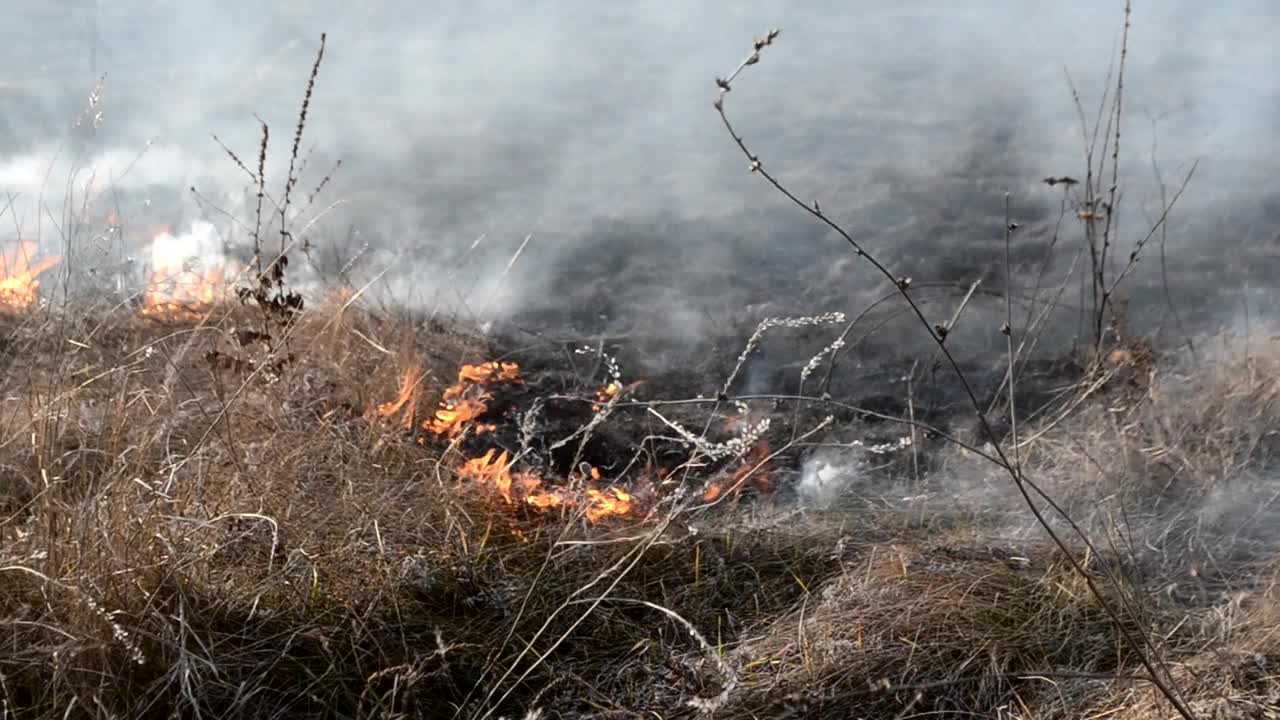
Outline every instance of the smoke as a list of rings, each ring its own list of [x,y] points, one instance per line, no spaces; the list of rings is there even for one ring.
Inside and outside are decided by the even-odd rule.
[[[1014,263],[1031,266],[1044,254],[1061,196],[1040,182],[1046,175],[1083,174],[1082,130],[1067,78],[1074,80],[1087,121],[1093,122],[1118,53],[1123,4],[1118,0],[1032,5],[1008,0],[967,7],[938,1],[896,5],[879,2],[618,4],[573,0],[542,6],[480,1],[430,6],[399,0],[366,3],[126,0],[19,2],[0,32],[5,75],[0,82],[0,189],[16,198],[9,218],[21,236],[49,218],[67,190],[94,200],[93,220],[117,209],[133,228],[211,222],[234,244],[245,242],[253,216],[253,184],[211,134],[255,171],[262,118],[272,130],[266,170],[273,199],[280,200],[298,108],[322,31],[329,36],[303,142],[306,170],[297,190],[316,257],[290,266],[321,274],[344,268],[394,300],[467,318],[488,313],[529,331],[613,335],[672,365],[686,347],[733,354],[723,343],[769,314],[856,311],[885,289],[836,237],[784,203],[747,169],[712,109],[713,81],[743,58],[752,37],[775,25],[783,36],[735,85],[729,108],[740,130],[777,175],[849,227],[894,268],[922,283],[1002,285],[1004,192],[1021,228]],[[1242,279],[1255,291],[1275,285],[1274,241],[1280,201],[1269,187],[1280,88],[1271,79],[1280,19],[1264,0],[1222,10],[1200,2],[1135,3],[1125,78],[1120,258],[1159,214],[1158,170],[1170,193],[1193,160],[1201,163],[1171,222],[1163,269],[1153,248],[1130,284],[1135,315],[1153,323],[1167,320],[1166,289],[1190,320],[1207,325],[1235,315]],[[995,309],[978,300],[966,318],[976,328],[993,325]],[[305,200],[340,158],[343,164],[317,201]],[[939,296],[933,312],[950,314],[962,290]],[[532,238],[506,277],[496,279],[529,234]],[[86,100],[101,75],[106,81],[89,114]],[[917,349],[894,334],[895,353]],[[977,356],[992,343],[972,339]]]
[[[224,268],[227,264],[227,259],[223,253],[224,241],[213,224],[202,221],[195,221],[187,231],[176,235],[166,231],[156,236],[152,246],[151,263],[154,268],[171,272],[178,272],[190,264],[202,269],[213,268]]]
[[[329,35],[300,151],[306,164],[294,196],[304,237],[261,232],[267,250],[306,240],[306,262],[292,246],[290,272],[312,283],[340,276],[390,301],[503,329],[525,340],[601,338],[625,347],[624,373],[652,378],[661,371],[713,393],[726,375],[709,358],[731,363],[761,318],[843,312],[860,323],[847,336],[845,370],[831,391],[868,407],[906,397],[892,364],[930,361],[929,339],[887,303],[865,318],[859,312],[889,291],[843,240],[784,201],[749,169],[712,108],[715,77],[730,72],[762,31],[780,26],[783,35],[735,84],[727,105],[736,127],[777,177],[849,229],[897,274],[909,276],[932,320],[946,321],[974,281],[982,282],[947,345],[977,372],[1000,369],[1006,194],[1019,227],[1012,249],[1014,281],[1027,291],[1059,221],[1062,192],[1041,182],[1046,176],[1082,176],[1087,133],[1113,83],[1123,17],[1121,0],[1062,3],[847,0],[839,2],[617,3],[563,0],[554,3],[295,0],[13,0],[0,29],[0,237],[34,239],[67,259],[63,267],[146,276],[138,267],[243,261],[254,224],[261,120],[269,127],[267,211],[282,199],[298,110],[322,33]],[[1130,318],[1139,331],[1170,325],[1171,302],[1188,333],[1238,321],[1244,303],[1255,322],[1276,321],[1280,196],[1271,177],[1278,147],[1280,20],[1271,0],[1239,0],[1223,8],[1201,1],[1136,2],[1125,70],[1116,258],[1125,259],[1196,161],[1195,179],[1127,282]],[[856,448],[807,458],[796,488],[802,507],[829,507],[863,496],[892,495],[894,506],[1005,515],[1026,532],[1026,516],[1004,479],[986,463],[955,464],[939,474],[946,488],[881,487],[875,453]],[[1273,480],[1244,491],[1238,482],[1149,518],[1148,530],[1198,508],[1227,526],[1252,506],[1268,508],[1246,527],[1274,546]],[[748,391],[778,391],[840,332],[772,337],[741,375]],[[1039,352],[1050,353],[1079,335],[1077,288],[1071,286]],[[110,258],[94,254],[109,214],[120,219],[127,246]],[[1080,245],[1080,225],[1068,215],[1056,274]],[[940,402],[924,384],[913,388],[921,417]]]

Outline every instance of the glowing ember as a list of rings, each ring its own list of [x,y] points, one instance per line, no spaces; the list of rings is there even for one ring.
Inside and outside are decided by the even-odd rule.
[[[0,254],[0,309],[13,311],[27,308],[35,304],[38,298],[39,281],[38,276],[57,265],[61,259],[58,255],[34,260],[37,250],[35,243],[28,241],[19,241],[15,247]]]
[[[602,409],[603,405],[611,400],[618,395],[622,388],[617,382],[610,382],[608,385],[596,392],[596,404],[593,405],[593,411],[598,412]]]
[[[773,483],[766,464],[771,452],[768,440],[761,438],[748,453],[742,467],[734,474],[734,486],[740,486],[751,474],[750,481],[761,493],[770,493],[773,489]]]

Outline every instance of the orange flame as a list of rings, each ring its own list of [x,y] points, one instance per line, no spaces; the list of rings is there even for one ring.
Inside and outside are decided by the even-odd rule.
[[[225,280],[225,269],[215,266],[201,273],[191,270],[180,270],[175,272],[167,269],[161,269],[154,272],[144,293],[142,315],[161,316],[170,318],[197,317],[219,302],[226,299],[229,287]]]
[[[519,365],[515,363],[505,363],[492,361],[478,365],[463,365],[459,371],[457,387],[466,384],[487,384],[500,381],[516,381],[520,380]]]
[[[618,395],[622,388],[617,382],[611,381],[610,383],[596,392],[596,402],[593,406],[593,412],[598,412],[604,407],[602,406]]]
[[[440,406],[432,419],[423,424],[423,428],[436,435],[452,439],[463,433],[469,425],[488,410],[487,402],[493,396],[482,388],[495,382],[521,382],[518,364],[492,361],[478,365],[463,365],[459,370],[457,383],[445,389]],[[477,434],[494,431],[493,425],[476,425]]]
[[[13,311],[27,308],[35,304],[38,298],[39,281],[38,276],[56,266],[61,260],[61,256],[50,256],[31,262],[37,251],[35,243],[30,241],[19,241],[13,249],[0,254],[0,309]]]
[[[489,362],[478,365],[463,365],[459,371],[457,383],[445,389],[439,406],[430,418],[423,421],[418,427],[438,437],[455,439],[470,429],[479,435],[496,430],[495,425],[475,423],[488,409],[487,401],[493,396],[483,388],[498,381],[521,382],[519,367],[516,363]],[[422,369],[416,365],[404,373],[396,400],[378,405],[375,410],[377,417],[392,418],[397,415],[403,416],[398,422],[407,431],[413,430],[417,422],[418,389],[422,376]]]
[[[706,486],[702,494],[702,501],[707,502],[714,502],[728,491],[736,497],[748,482],[764,495],[773,492],[773,483],[766,464],[771,452],[768,441],[762,438],[751,449],[744,458],[743,463],[734,473],[727,487],[719,481],[712,480]]]
[[[583,490],[546,487],[538,472],[513,470],[515,459],[505,450],[490,449],[482,455],[463,462],[457,469],[458,479],[480,484],[495,491],[506,505],[527,507],[538,512],[564,507],[581,507],[588,522],[596,523],[606,518],[632,514],[635,503],[633,495],[619,488],[599,488],[603,478],[599,469],[586,464],[569,476],[575,487],[586,486]],[[477,365],[464,365],[459,369],[457,382],[444,390],[440,404],[431,417],[415,426],[439,437],[456,438],[469,431],[481,434],[495,430],[494,425],[475,422],[488,410],[487,401],[493,398],[487,387],[498,382],[523,383],[518,363],[488,362]],[[405,372],[396,399],[377,405],[374,412],[378,417],[390,419],[407,430],[414,430],[420,384],[423,374],[421,367],[415,365]]]
[[[462,465],[458,472],[460,479],[479,482],[493,485],[507,504],[513,504],[512,487],[514,479],[510,471],[511,463],[508,452],[504,450],[495,460],[494,455],[495,451],[491,448],[485,455],[468,461]]]
[[[391,402],[379,404],[376,409],[377,416],[387,418],[403,412],[403,418],[402,422],[405,430],[412,430],[415,421],[418,398],[418,388],[422,375],[421,367],[415,365],[407,371],[402,379],[401,387],[396,399]]]
[[[490,394],[482,393],[475,397],[446,403],[436,411],[433,418],[425,423],[425,429],[439,436],[445,436],[452,439],[464,432],[470,423],[480,417],[488,409],[485,401],[491,398]],[[489,426],[477,426],[477,431],[483,433]]]
[[[630,514],[632,508],[632,500],[630,494],[618,488],[610,488],[604,491],[593,488],[587,488],[586,493],[588,501],[586,516],[589,521],[594,523],[606,517]]]
[[[212,266],[200,271],[177,259],[166,258],[154,267],[144,292],[142,314],[169,319],[189,319],[198,318],[219,302],[226,300],[231,287],[226,278],[226,270],[221,264]],[[172,243],[175,239],[167,225],[152,228],[153,244]]]
[[[514,461],[506,450],[499,453],[491,448],[482,456],[466,461],[458,470],[459,479],[480,483],[494,489],[506,505],[523,505],[540,512],[561,507],[583,506],[586,519],[593,524],[609,517],[630,515],[633,510],[633,497],[621,488],[607,488],[587,487],[581,495],[566,488],[544,488],[543,478],[534,472],[512,471]],[[600,476],[597,469],[589,474],[596,479]]]

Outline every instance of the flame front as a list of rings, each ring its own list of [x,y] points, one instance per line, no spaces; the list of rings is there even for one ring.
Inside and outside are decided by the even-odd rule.
[[[488,402],[493,396],[484,388],[496,382],[521,382],[519,365],[515,363],[490,362],[477,365],[463,365],[459,370],[457,382],[444,390],[439,406],[430,418],[418,424],[417,415],[419,385],[422,378],[422,369],[415,365],[404,374],[396,400],[378,405],[374,414],[385,419],[392,419],[399,415],[397,423],[409,432],[416,427],[437,437],[453,440],[470,431],[481,434],[495,430],[494,425],[476,422],[488,409]]]
[[[493,430],[494,426],[483,424],[471,425],[488,410],[487,401],[492,399],[492,395],[483,388],[487,385],[498,382],[521,382],[518,363],[489,362],[478,365],[463,365],[459,370],[457,382],[444,391],[440,407],[432,419],[423,424],[424,429],[440,437],[454,439],[471,427],[479,434]]]
[[[39,283],[38,276],[59,264],[61,256],[51,256],[32,261],[37,252],[35,243],[28,241],[19,241],[16,246],[0,255],[0,309],[13,311],[27,308],[35,304],[38,298]]]
[[[142,314],[170,319],[199,317],[215,305],[227,299],[230,292],[223,257],[217,247],[216,229],[210,223],[198,222],[193,224],[189,232],[175,237],[167,226],[155,227],[152,248],[152,272],[144,290]]]
[[[512,506],[526,506],[540,512],[561,507],[583,507],[588,522],[595,523],[610,517],[631,515],[633,508],[633,498],[627,491],[614,487],[602,489],[591,485],[580,493],[564,488],[545,488],[541,476],[533,472],[512,471],[514,461],[506,450],[499,453],[492,448],[482,456],[467,461],[457,470],[460,480],[479,483],[494,490],[505,504]],[[593,468],[590,476],[598,478],[600,473]]]
[[[599,469],[586,464],[570,476],[571,487],[548,487],[539,472],[514,470],[515,460],[506,449],[500,452],[491,448],[482,455],[463,462],[457,469],[458,479],[490,488],[507,506],[528,508],[540,512],[565,507],[580,507],[589,522],[596,523],[609,517],[631,515],[635,500],[628,492],[616,487],[601,488],[602,475]],[[517,363],[488,362],[477,365],[463,365],[459,370],[456,383],[444,389],[439,406],[429,418],[419,422],[417,418],[418,393],[423,375],[422,369],[415,365],[404,374],[395,400],[377,405],[373,414],[409,431],[419,429],[438,438],[456,441],[469,432],[479,435],[496,430],[494,425],[480,422],[492,397],[489,387],[497,383],[523,383]],[[615,386],[611,396],[623,389]]]

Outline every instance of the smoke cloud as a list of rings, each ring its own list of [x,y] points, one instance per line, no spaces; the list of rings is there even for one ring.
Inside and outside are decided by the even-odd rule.
[[[314,271],[345,270],[395,301],[424,309],[506,321],[528,333],[622,337],[651,365],[678,365],[699,352],[731,356],[762,315],[855,311],[886,290],[837,237],[784,203],[748,168],[711,107],[715,77],[733,69],[757,34],[776,25],[783,36],[735,85],[728,106],[738,128],[777,176],[846,225],[895,269],[921,283],[950,284],[931,307],[944,320],[973,281],[1002,290],[1004,192],[1020,225],[1014,264],[1032,267],[1044,255],[1062,197],[1042,178],[1084,174],[1082,130],[1068,75],[1092,124],[1118,54],[1123,4],[1118,0],[1032,5],[1011,0],[983,3],[784,2],[615,4],[569,0],[552,4],[293,1],[19,0],[0,32],[0,187],[13,203],[4,231],[60,245],[52,222],[68,191],[93,198],[92,223],[115,211],[140,234],[130,257],[148,257],[146,228],[164,224],[180,237],[198,221],[212,223],[224,243],[244,243],[253,210],[251,182],[213,136],[255,169],[261,118],[272,130],[267,173],[277,197],[284,182],[297,112],[322,31],[329,37],[302,145],[308,163],[298,193],[305,198],[340,158],[343,164],[309,212]],[[1153,249],[1130,283],[1134,316],[1156,324],[1168,318],[1165,285],[1187,322],[1209,324],[1235,318],[1246,284],[1253,313],[1270,314],[1280,201],[1268,180],[1276,156],[1280,15],[1264,0],[1219,9],[1202,2],[1135,3],[1125,75],[1121,168],[1120,258],[1161,212],[1157,168],[1169,194],[1197,159],[1196,175],[1171,218],[1163,269]],[[978,330],[956,346],[977,358],[1000,341]],[[988,323],[981,295],[964,321],[981,330]],[[893,333],[894,353],[922,348]],[[500,274],[530,234],[509,275]]]

